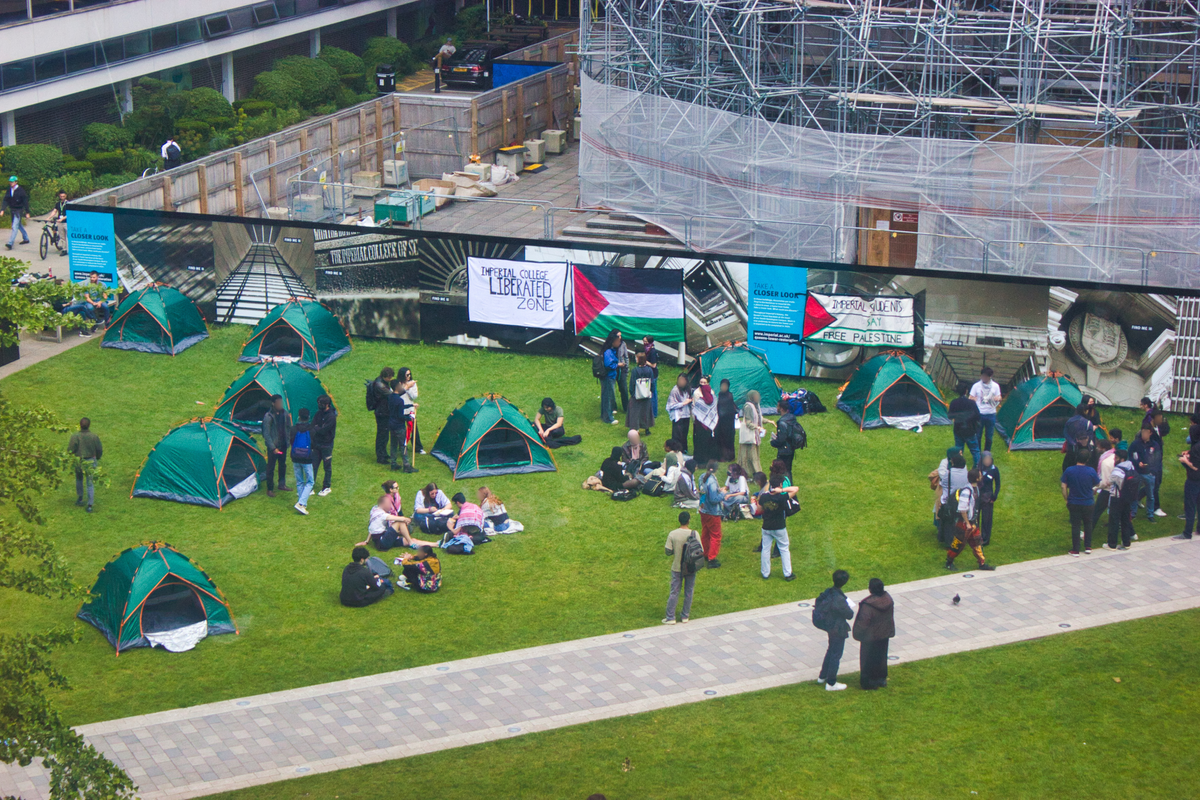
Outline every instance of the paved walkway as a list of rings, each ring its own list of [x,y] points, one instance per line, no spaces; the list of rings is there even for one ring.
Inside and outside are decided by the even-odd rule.
[[[810,600],[692,621],[688,625],[661,626],[85,726],[79,731],[129,772],[145,798],[187,798],[566,726],[815,679],[825,650],[824,634],[811,626]],[[897,602],[897,634],[891,653],[901,663],[1200,606],[1200,543],[1165,539],[1139,544],[1127,554],[1099,550],[1078,559],[1065,556],[1001,567],[993,573],[962,572],[888,588]],[[28,800],[48,797],[45,777],[36,770],[0,765],[0,796],[18,792]],[[849,640],[843,662],[846,672],[857,671],[857,645]],[[956,593],[963,598],[958,607],[950,602]]]

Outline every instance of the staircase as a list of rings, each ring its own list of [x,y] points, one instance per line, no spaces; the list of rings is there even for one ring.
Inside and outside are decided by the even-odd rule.
[[[649,244],[664,247],[679,249],[684,247],[683,243],[657,226],[646,222],[631,215],[614,212],[599,214],[589,219],[582,225],[567,226],[560,234],[562,238],[595,243],[609,243],[616,241],[641,245]]]

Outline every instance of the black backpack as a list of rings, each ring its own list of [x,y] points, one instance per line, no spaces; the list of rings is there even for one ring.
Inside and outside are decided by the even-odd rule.
[[[807,444],[807,435],[802,425],[797,420],[793,424],[793,429],[790,436],[790,444],[794,450],[801,450],[806,448]]]
[[[602,352],[592,357],[592,376],[598,379],[603,379],[607,377],[609,371],[604,362],[604,354]]]
[[[683,552],[681,556],[681,569],[683,575],[693,575],[706,565],[707,559],[701,541],[693,531],[683,547]]]
[[[819,629],[827,632],[833,629],[835,622],[834,616],[830,614],[830,606],[833,601],[831,590],[827,589],[815,601],[812,614],[812,620],[815,627]]]
[[[370,379],[365,382],[366,396],[365,400],[366,404],[366,410],[374,412],[378,407],[378,401],[379,399],[373,388],[375,379]]]
[[[1122,470],[1124,477],[1118,495],[1122,503],[1127,503],[1132,505],[1137,503],[1142,479],[1138,473],[1133,471],[1129,472]]]

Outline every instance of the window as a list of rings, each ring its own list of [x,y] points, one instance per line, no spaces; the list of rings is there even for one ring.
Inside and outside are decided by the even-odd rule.
[[[137,33],[128,35],[124,37],[124,58],[130,59],[150,53],[150,36],[148,32],[143,31]]]
[[[206,38],[213,38],[225,35],[232,31],[232,26],[227,14],[220,14],[207,17],[203,19],[204,30]]]
[[[103,62],[109,64],[118,62],[124,60],[124,44],[122,39],[111,39],[103,42],[100,47],[100,53],[103,58]]]
[[[67,50],[65,54],[66,60],[66,69],[68,73],[73,73],[93,69],[96,65],[96,57],[94,45],[89,45],[84,46]]]
[[[30,5],[32,12],[33,18],[70,11],[70,7],[67,0],[33,0]]]
[[[252,7],[253,20],[256,26],[271,24],[279,19],[279,15],[274,2],[264,3]]]
[[[0,69],[0,80],[3,84],[3,89],[8,90],[32,83],[34,79],[32,59],[4,64]]]
[[[296,5],[296,0],[276,0],[275,4],[279,17],[284,18],[292,17],[297,14]]]
[[[34,63],[36,81],[42,81],[49,80],[64,75],[66,71],[64,54],[60,51],[35,58]]]
[[[176,47],[178,43],[178,33],[175,25],[171,25],[153,29],[151,33],[151,43],[153,51],[160,51],[170,49]]]
[[[202,40],[199,20],[189,20],[177,24],[178,42],[181,45]]]

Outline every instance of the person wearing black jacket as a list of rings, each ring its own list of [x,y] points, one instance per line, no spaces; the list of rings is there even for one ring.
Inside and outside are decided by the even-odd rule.
[[[1001,486],[1001,476],[990,451],[982,451],[980,466],[981,479],[979,486],[980,520],[981,546],[988,546],[990,542],[993,520],[993,507],[1000,494]]]
[[[327,496],[331,491],[332,461],[332,450],[336,434],[337,412],[332,406],[331,398],[324,394],[317,398],[318,410],[312,422],[312,433],[314,476],[320,465],[324,466],[323,488],[318,492],[318,496]]]
[[[391,393],[390,384],[395,375],[394,370],[390,367],[385,367],[371,385],[372,408],[375,416],[376,426],[375,449],[376,460],[378,464],[390,464],[388,451],[389,435],[388,419],[389,415],[388,397]]]
[[[11,215],[12,223],[11,227],[12,231],[6,246],[7,249],[12,250],[19,230],[22,237],[22,244],[29,244],[29,237],[23,225],[23,220],[30,218],[29,207],[29,197],[27,191],[17,183],[17,176],[13,175],[9,179],[9,187],[2,202],[3,210]]]
[[[776,407],[780,416],[776,423],[776,432],[770,443],[777,449],[777,458],[786,465],[786,473],[789,479],[792,475],[793,462],[796,450],[803,436],[803,429],[797,421],[786,400],[781,400]]]
[[[950,402],[948,410],[953,423],[955,448],[961,451],[964,445],[968,447],[972,455],[972,466],[978,466],[981,456],[979,437],[981,418],[977,403],[966,395],[970,386],[964,382],[960,382],[957,389],[958,396]]]
[[[1150,423],[1145,423],[1138,435],[1132,443],[1128,452],[1129,458],[1141,479],[1141,490],[1146,498],[1146,516],[1148,522],[1156,522],[1154,512],[1158,496],[1155,470],[1162,470],[1162,448],[1161,441],[1155,441],[1153,428]]]
[[[343,569],[342,584],[339,598],[342,605],[349,607],[363,607],[368,606],[393,593],[394,589],[386,580],[378,576],[368,565],[369,552],[365,547],[357,546],[352,550],[352,562]]]
[[[275,497],[275,470],[277,464],[280,491],[289,491],[286,482],[286,468],[287,452],[291,444],[291,415],[283,406],[283,397],[277,394],[271,397],[271,407],[264,415],[262,422],[262,433],[267,453],[267,461],[266,472],[268,497]]]
[[[390,465],[392,470],[402,470],[406,473],[415,473],[420,471],[412,465],[407,435],[408,401],[398,378],[392,381],[390,387],[391,393],[387,398],[388,417],[387,421],[390,439]],[[402,463],[397,462],[398,455]]]
[[[1161,499],[1163,483],[1163,455],[1165,451],[1164,437],[1170,433],[1170,425],[1164,417],[1162,409],[1154,408],[1151,413],[1151,423],[1153,431],[1152,439],[1156,440],[1159,450],[1160,457],[1155,468],[1155,491],[1156,508],[1154,513],[1156,517],[1167,516],[1161,507]]]
[[[832,574],[833,586],[825,590],[816,600],[815,607],[826,607],[828,616],[827,626],[828,645],[819,676],[818,681],[825,684],[826,691],[840,691],[845,689],[847,685],[836,682],[846,639],[850,633],[850,626],[847,621],[855,615],[850,601],[841,589],[850,580],[848,572],[839,569]]]
[[[853,638],[860,642],[860,687],[866,691],[887,687],[887,657],[890,638],[895,637],[894,603],[880,578],[872,578],[869,583],[870,594],[862,600],[853,627]]]

